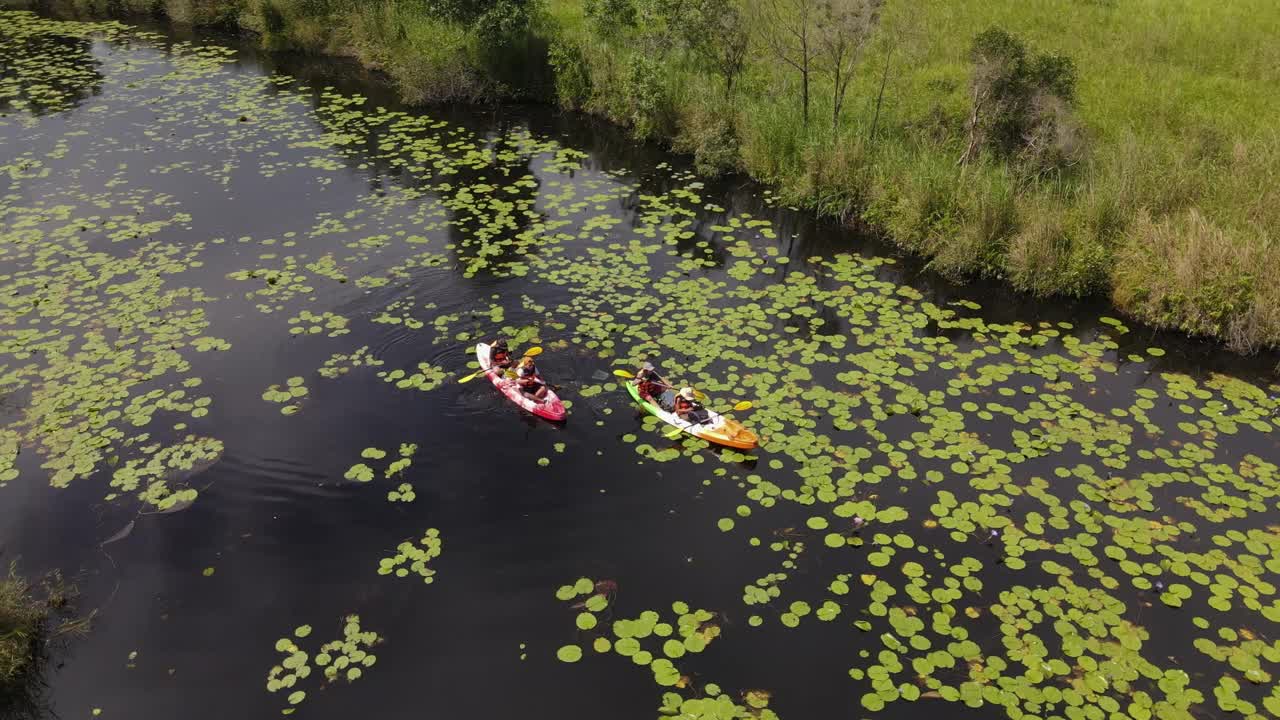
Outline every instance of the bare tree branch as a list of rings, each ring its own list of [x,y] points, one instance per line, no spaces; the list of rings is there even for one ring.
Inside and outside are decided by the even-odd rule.
[[[840,116],[849,84],[861,52],[877,22],[882,0],[820,0],[821,25],[816,34],[816,44],[823,71],[833,78],[833,105],[832,124],[833,132],[838,132]]]
[[[761,39],[764,45],[775,58],[796,70],[800,75],[802,91],[802,118],[807,126],[809,118],[811,77],[818,52],[815,23],[818,19],[817,4],[820,0],[761,0],[757,6],[760,17],[756,25],[761,31]]]

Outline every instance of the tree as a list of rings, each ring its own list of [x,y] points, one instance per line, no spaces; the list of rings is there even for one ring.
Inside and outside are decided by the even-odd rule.
[[[885,96],[895,59],[899,52],[918,46],[920,37],[924,30],[921,25],[918,10],[910,3],[901,3],[896,6],[891,17],[886,15],[878,19],[879,30],[877,34],[877,44],[884,50],[883,63],[880,69],[879,85],[876,97],[872,124],[868,136],[874,138],[877,132]]]
[[[1040,54],[1030,57],[1022,42],[1002,29],[993,27],[976,36],[971,51],[973,66],[971,81],[972,109],[967,123],[968,141],[959,163],[967,164],[984,148],[1018,160],[1039,172],[1073,162],[1081,146],[1079,129],[1072,113],[1077,75],[1074,62],[1068,56]]]
[[[535,10],[536,0],[425,0],[424,7],[428,14],[434,17],[468,26],[477,37],[492,45],[504,45],[522,37],[528,28],[531,17]]]
[[[774,57],[793,68],[800,74],[802,94],[802,117],[806,127],[809,120],[810,98],[810,83],[818,48],[814,26],[819,14],[817,4],[820,0],[762,0],[759,8],[761,16],[757,25],[761,30],[763,42]]]
[[[696,0],[638,0],[637,26],[641,29],[643,38],[649,49],[660,57],[686,41],[690,10]]]
[[[833,78],[833,105],[832,126],[833,132],[838,132],[840,116],[849,83],[853,76],[853,71],[863,48],[877,21],[882,0],[823,0],[820,7],[822,23],[817,33],[818,52],[825,70]]]
[[[637,19],[637,9],[635,3],[631,0],[584,0],[584,13],[601,35],[610,38],[616,38],[626,31],[635,27]]]
[[[724,79],[726,96],[732,94],[734,82],[744,69],[749,45],[749,38],[743,14],[731,0],[698,0],[694,5],[690,20],[686,25],[689,29],[686,42],[698,55]]]

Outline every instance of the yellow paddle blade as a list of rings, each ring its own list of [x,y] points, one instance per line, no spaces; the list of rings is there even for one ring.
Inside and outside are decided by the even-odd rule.
[[[673,427],[664,434],[667,439],[674,439],[678,437],[682,434],[682,429],[675,427]]]
[[[736,404],[733,408],[736,411],[743,411],[751,409],[753,406],[753,402],[744,400]]]
[[[466,383],[474,379],[485,372],[484,370],[479,370],[471,374],[463,377],[459,379],[458,383]]]
[[[694,392],[694,396],[699,400],[705,402],[709,399],[704,393],[699,390],[695,389]]]
[[[618,377],[630,379],[634,379],[635,375],[630,371],[619,369],[613,371],[614,375]]]
[[[528,349],[524,352],[524,357],[534,357],[541,354],[543,351],[542,347],[535,346]]]

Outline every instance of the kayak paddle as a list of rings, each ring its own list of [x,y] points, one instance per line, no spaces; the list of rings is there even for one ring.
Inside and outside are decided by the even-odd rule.
[[[633,379],[637,376],[635,374],[626,370],[617,369],[612,372],[617,377],[629,379]],[[694,392],[696,398],[703,401],[707,400],[707,396],[699,390],[695,389]],[[675,386],[660,382],[654,384],[656,384],[671,390],[675,390]]]

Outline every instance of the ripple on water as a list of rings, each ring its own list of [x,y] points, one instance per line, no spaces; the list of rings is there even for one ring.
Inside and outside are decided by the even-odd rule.
[[[228,452],[208,476],[212,480],[215,471],[219,477],[219,493],[233,503],[238,502],[254,503],[259,502],[290,503],[305,499],[324,498],[337,498],[347,494],[343,482],[336,482],[309,464],[292,459],[238,454]]]

